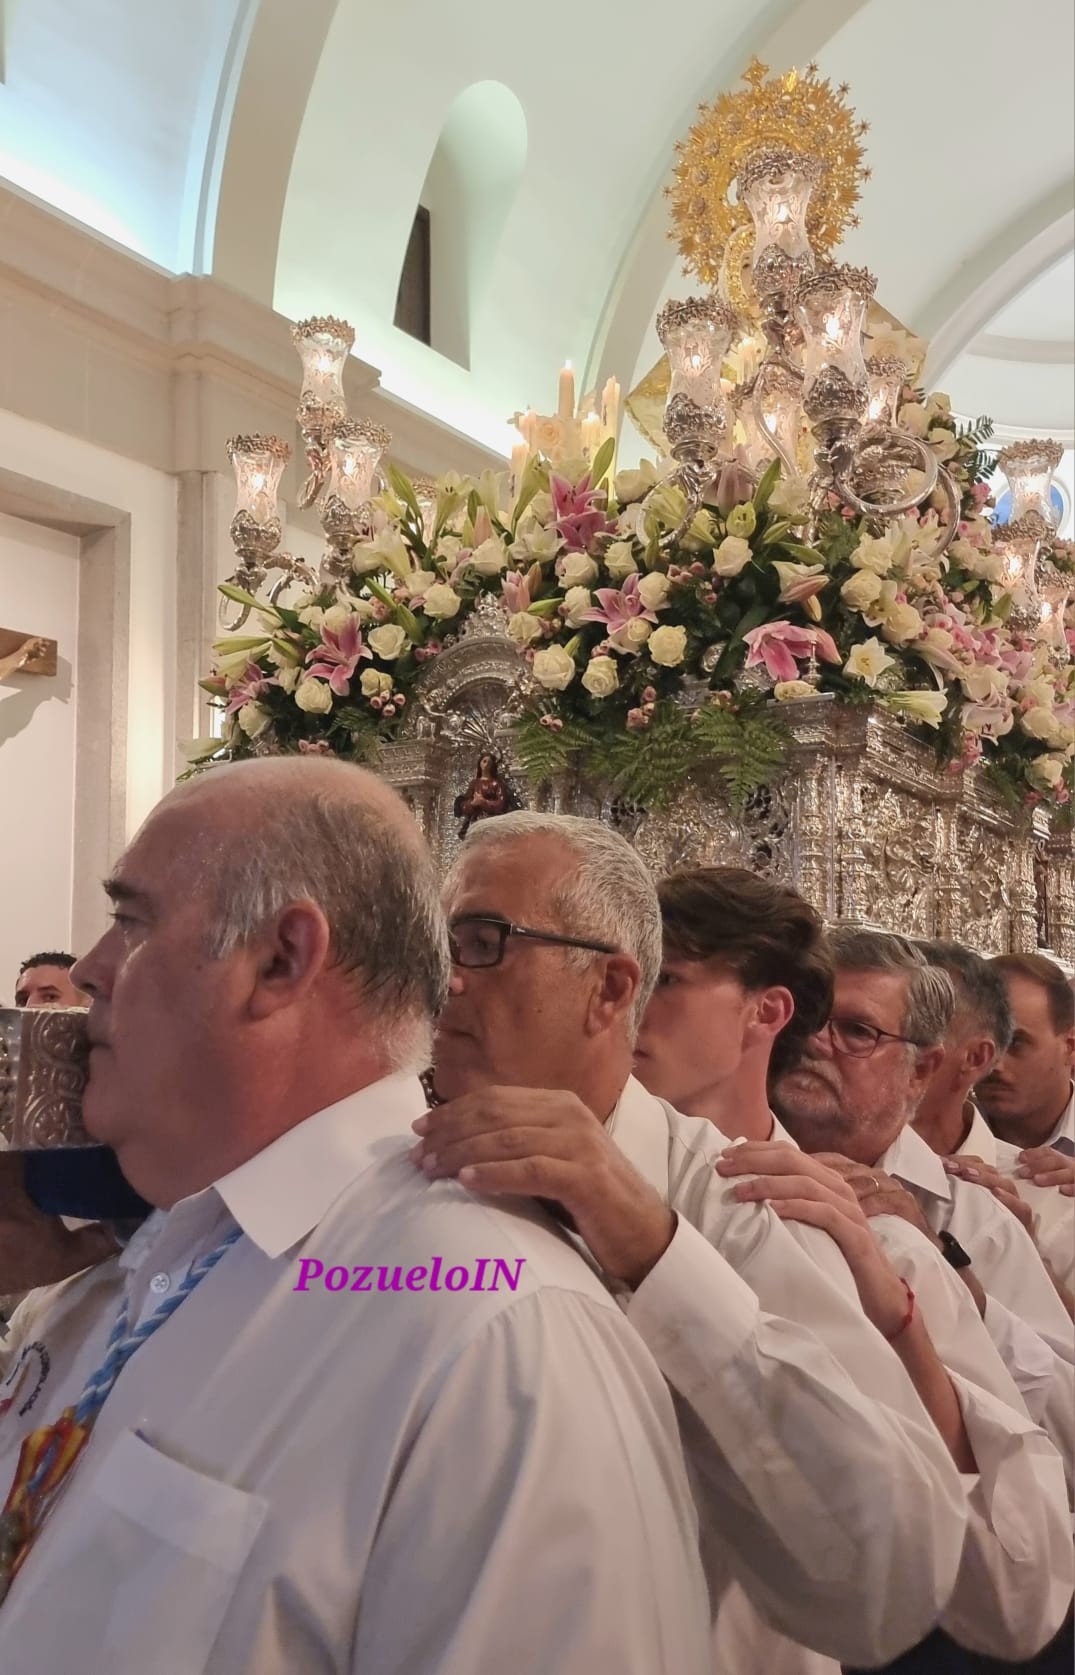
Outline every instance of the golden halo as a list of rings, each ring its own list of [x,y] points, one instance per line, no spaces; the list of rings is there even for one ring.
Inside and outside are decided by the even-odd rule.
[[[708,288],[717,284],[725,251],[735,232],[752,224],[747,206],[730,198],[730,190],[746,157],[764,144],[789,147],[820,159],[823,167],[807,213],[807,232],[817,256],[826,257],[839,243],[848,226],[858,224],[853,209],[870,171],[863,166],[862,138],[869,128],[844,101],[849,90],[846,82],[834,90],[828,80],[819,79],[816,64],[766,80],[768,67],[755,58],[743,76],[747,88],[721,94],[713,104],[703,107],[686,140],[678,142],[673,184],[667,188],[674,231],[685,266]]]

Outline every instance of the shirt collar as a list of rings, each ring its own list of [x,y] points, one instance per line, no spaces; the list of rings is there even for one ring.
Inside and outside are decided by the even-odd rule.
[[[1068,1103],[1055,1129],[1046,1144],[1054,1147],[1069,1156],[1075,1154],[1075,1085],[1072,1085]]]
[[[995,1167],[997,1160],[997,1144],[996,1139],[975,1102],[971,1099],[969,1103],[972,1115],[969,1129],[963,1143],[958,1147],[953,1155],[963,1155],[974,1156]]]
[[[631,1075],[606,1125],[606,1131],[639,1174],[667,1200],[669,1180],[669,1126],[664,1103],[649,1093],[635,1077]]]
[[[910,1125],[906,1124],[896,1139],[877,1162],[879,1168],[908,1185],[917,1188],[945,1201],[951,1198],[950,1184],[941,1159],[913,1129]]]
[[[398,1074],[383,1079],[306,1118],[214,1184],[213,1188],[246,1234],[271,1259],[291,1248],[317,1225],[340,1193],[380,1158],[386,1141],[411,1142],[410,1123],[429,1108],[418,1078],[410,1074]]]

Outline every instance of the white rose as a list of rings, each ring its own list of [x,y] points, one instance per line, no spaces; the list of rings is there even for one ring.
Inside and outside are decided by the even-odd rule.
[[[532,516],[539,525],[546,525],[553,518],[554,509],[551,494],[546,491],[542,491],[534,496],[529,509]]]
[[[463,544],[459,537],[450,535],[441,536],[437,549],[436,556],[446,567],[453,568],[458,563]]]
[[[416,570],[409,575],[404,586],[411,597],[422,597],[437,581],[437,575],[434,571]]]
[[[1047,754],[1038,757],[1030,764],[1027,771],[1029,780],[1039,789],[1047,791],[1055,789],[1060,783],[1064,772],[1065,762],[1062,756]]]
[[[958,451],[958,443],[954,432],[945,428],[935,428],[930,431],[928,439],[929,445],[940,461],[944,462],[952,458]]]
[[[666,625],[653,632],[648,641],[648,652],[653,661],[665,667],[673,667],[682,662],[686,652],[687,635],[684,627]],[[745,540],[742,545],[747,546]]]
[[[510,638],[519,646],[525,646],[542,637],[542,624],[538,618],[526,611],[521,611],[512,615],[508,620],[507,631]]]
[[[296,666],[280,668],[276,677],[276,683],[284,692],[291,693],[296,689],[302,675],[302,670]]]
[[[779,479],[770,496],[769,507],[774,514],[794,524],[805,520],[810,510],[810,493],[808,484],[800,477]]]
[[[652,625],[643,618],[632,618],[625,625],[610,636],[611,642],[618,650],[630,653],[637,653],[651,637]]]
[[[645,506],[640,502],[625,507],[616,520],[616,528],[619,535],[627,537],[634,536],[644,540],[646,511]]]
[[[725,578],[737,577],[751,560],[752,555],[749,542],[741,537],[727,536],[716,549],[713,558],[713,568],[718,575]]]
[[[495,537],[490,537],[472,553],[468,566],[481,576],[492,576],[500,573],[507,565],[507,552],[502,542]]]
[[[385,696],[393,691],[393,682],[391,677],[385,672],[373,669],[364,669],[360,678],[360,688],[363,696],[370,698],[377,696]]]
[[[882,583],[878,575],[870,570],[861,570],[842,585],[840,590],[841,598],[850,608],[860,612],[865,611],[876,602],[882,591]]]
[[[619,682],[618,674],[614,661],[605,655],[591,659],[581,677],[582,684],[593,697],[600,699],[608,697],[618,688]]]
[[[960,672],[960,682],[966,696],[976,702],[987,703],[995,696],[1006,692],[1008,681],[1005,671],[987,664],[976,664]]]
[[[923,628],[923,620],[917,609],[907,603],[894,603],[886,613],[882,628],[883,635],[889,642],[897,645],[906,643],[916,638]]]
[[[272,718],[269,712],[261,705],[250,700],[239,709],[237,718],[241,730],[250,738],[255,739],[270,726]]]
[[[315,714],[325,714],[331,711],[333,704],[333,696],[328,685],[320,680],[308,678],[301,681],[294,695],[297,706],[305,712]]]
[[[1050,711],[1057,695],[1050,681],[1040,677],[1029,682],[1023,687],[1021,696],[1024,700],[1028,700],[1032,706],[1042,706]]]
[[[862,536],[851,558],[852,567],[861,571],[870,571],[879,576],[889,575],[897,555],[904,556],[904,550],[910,543],[897,539],[891,533],[880,537]]]
[[[923,439],[927,432],[929,421],[927,410],[922,404],[915,402],[909,402],[904,404],[899,408],[897,421],[900,428],[912,435]]]
[[[622,506],[641,500],[656,483],[656,472],[651,462],[646,461],[638,470],[626,470],[617,474],[614,485],[615,496],[618,503]]]
[[[532,669],[533,676],[539,685],[548,690],[564,690],[574,678],[576,670],[573,658],[560,645],[552,645],[535,653]]]
[[[352,616],[352,612],[345,606],[337,604],[324,612],[321,627],[335,633],[339,633],[344,629]]]
[[[1027,711],[1020,719],[1021,728],[1030,736],[1041,740],[1046,743],[1060,742],[1061,732],[1059,724],[1052,711],[1041,705]]]
[[[300,622],[309,627],[319,632],[324,621],[325,615],[324,609],[320,607],[308,607],[303,609],[298,613]]]
[[[805,681],[793,680],[774,684],[773,697],[777,702],[788,701],[817,696],[815,688]]]
[[[586,588],[577,586],[567,590],[564,597],[565,612],[564,621],[568,628],[577,629],[583,626],[585,612],[591,608],[592,598],[590,591]],[[533,617],[528,617],[529,621],[535,621]]]
[[[604,559],[605,568],[609,576],[618,583],[637,570],[632,543],[628,541],[617,541],[610,545]]]
[[[666,575],[659,571],[653,571],[643,577],[638,585],[638,594],[647,610],[659,611],[666,604],[670,590],[670,584]]]
[[[395,624],[384,624],[370,631],[368,638],[369,646],[379,657],[390,661],[400,656],[408,642],[408,637],[403,628]]]
[[[576,586],[591,586],[598,578],[598,568],[594,560],[584,553],[573,553],[564,554],[557,562],[556,568],[558,577],[565,588]]]
[[[462,603],[461,598],[449,584],[437,583],[426,591],[424,598],[424,608],[427,614],[438,619],[448,619],[457,615]]]

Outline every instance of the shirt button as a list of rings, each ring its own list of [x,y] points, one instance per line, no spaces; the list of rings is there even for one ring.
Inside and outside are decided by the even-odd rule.
[[[171,1283],[170,1277],[167,1273],[161,1272],[154,1275],[150,1281],[150,1289],[156,1294],[161,1295],[165,1293],[170,1289]]]

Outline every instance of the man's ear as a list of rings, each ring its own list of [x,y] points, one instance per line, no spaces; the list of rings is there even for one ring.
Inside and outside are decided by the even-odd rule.
[[[791,1020],[795,1010],[794,998],[786,987],[774,986],[758,992],[752,998],[754,1002],[754,1018],[747,1031],[748,1037],[754,1030],[771,1042],[779,1035]]]
[[[921,1049],[916,1053],[911,1076],[911,1094],[916,1103],[920,1099],[940,1067],[944,1057],[944,1048],[941,1043],[928,1048]]]
[[[602,1033],[614,1024],[629,1015],[634,1005],[641,979],[640,966],[629,954],[616,953],[604,957],[597,963],[601,981],[593,989],[586,1019],[588,1034],[595,1035]]]
[[[996,1045],[990,1037],[972,1038],[965,1046],[962,1057],[962,1072],[976,1083],[987,1075],[997,1060]]]
[[[266,1018],[302,999],[318,979],[328,964],[331,940],[328,923],[323,910],[313,901],[301,900],[290,904],[278,915],[255,945],[256,964],[249,1004],[250,1015],[258,1019]]]

